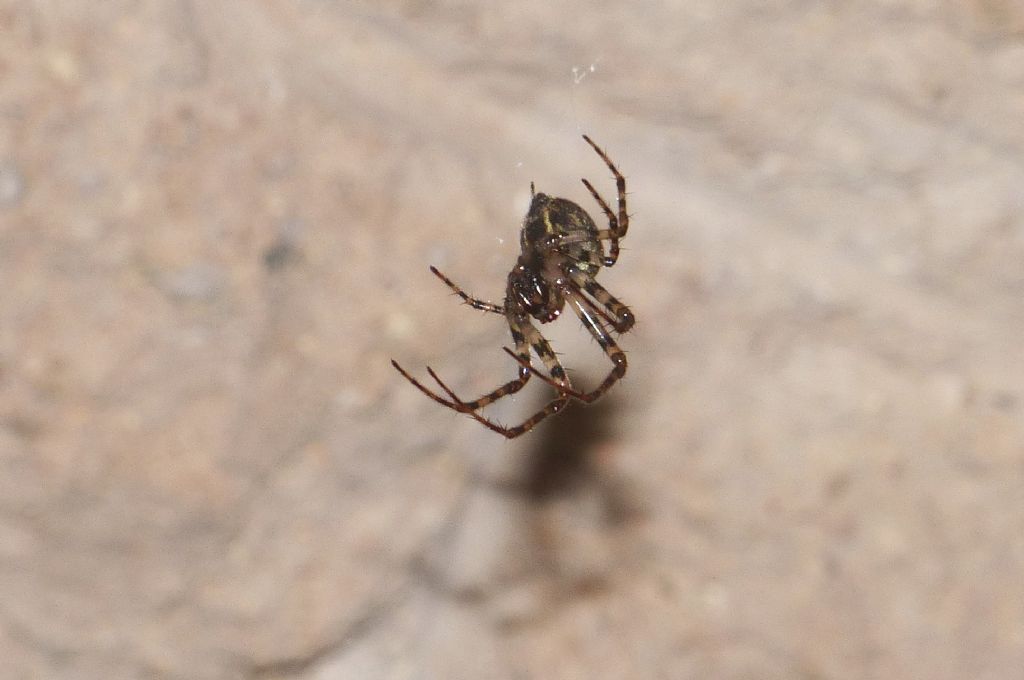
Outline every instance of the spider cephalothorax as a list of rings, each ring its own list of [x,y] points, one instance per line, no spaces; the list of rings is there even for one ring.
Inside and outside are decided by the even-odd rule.
[[[564,306],[564,299],[556,285],[552,285],[544,278],[539,262],[525,262],[521,260],[509,274],[506,298],[506,307],[510,302],[543,323],[550,322],[559,316]]]
[[[464,402],[428,367],[428,372],[451,400],[430,391],[392,360],[394,367],[414,385],[432,399],[454,410],[468,414],[489,428],[511,439],[527,431],[543,419],[560,411],[573,399],[588,403],[600,397],[626,373],[626,357],[610,335],[610,330],[623,334],[633,326],[635,319],[630,310],[596,282],[595,277],[602,266],[614,266],[619,254],[619,241],[628,232],[625,179],[605,153],[585,134],[584,139],[601,157],[612,172],[617,184],[617,213],[613,211],[586,179],[582,181],[609,220],[609,229],[599,229],[584,209],[571,201],[531,191],[532,199],[520,235],[521,254],[509,275],[504,303],[499,305],[471,297],[433,266],[430,270],[473,308],[505,315],[515,346],[515,352],[505,348],[519,363],[518,377],[476,400]],[[612,370],[599,386],[589,393],[575,390],[547,341],[532,323],[531,318],[545,324],[559,317],[567,304],[600,345],[613,364]],[[506,427],[483,417],[478,411],[501,397],[518,392],[527,382],[532,373],[556,388],[558,395],[542,409],[518,426]],[[531,364],[531,349],[544,363],[548,376],[542,373]],[[609,241],[609,251],[605,254],[603,241]]]

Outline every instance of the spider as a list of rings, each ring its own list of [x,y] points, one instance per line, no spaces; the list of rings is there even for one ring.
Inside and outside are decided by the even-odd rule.
[[[558,413],[574,399],[586,403],[594,402],[624,376],[628,365],[625,355],[611,336],[610,329],[620,334],[629,331],[636,322],[633,313],[594,279],[601,267],[612,267],[619,257],[619,242],[626,234],[629,222],[626,206],[625,179],[604,151],[584,134],[584,139],[603,160],[614,176],[617,188],[617,214],[587,180],[581,180],[608,219],[609,228],[600,230],[585,210],[574,202],[536,192],[531,182],[531,203],[523,222],[520,237],[521,253],[508,276],[505,298],[501,305],[473,298],[435,267],[429,269],[467,304],[479,310],[503,315],[508,323],[515,349],[504,348],[519,364],[517,377],[473,401],[464,401],[453,392],[429,366],[426,371],[447,395],[447,399],[424,386],[392,359],[392,365],[419,390],[435,401],[456,411],[467,414],[488,428],[510,439],[527,432],[547,417]],[[597,388],[589,392],[576,391],[548,342],[531,321],[531,317],[542,324],[557,320],[566,304],[600,345],[612,364],[612,369]],[[531,375],[535,375],[557,389],[557,396],[518,426],[507,427],[484,417],[478,411],[502,397],[516,393],[526,385]],[[543,362],[547,376],[531,364],[531,348]],[[602,241],[608,241],[609,247],[606,255]]]

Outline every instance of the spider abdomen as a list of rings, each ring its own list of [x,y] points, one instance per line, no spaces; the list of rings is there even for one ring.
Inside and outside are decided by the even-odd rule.
[[[579,205],[567,199],[552,197],[542,193],[535,195],[525,219],[521,237],[521,245],[524,256],[531,252],[543,259],[567,259],[591,276],[595,276],[600,268],[604,258],[597,227],[590,215]]]

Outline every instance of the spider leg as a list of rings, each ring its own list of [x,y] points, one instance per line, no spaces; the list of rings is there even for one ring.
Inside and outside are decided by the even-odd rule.
[[[401,367],[396,361],[392,359],[391,363],[396,370],[418,389],[428,397],[444,406],[451,408],[457,411],[462,411],[461,406],[462,402],[451,402],[441,397],[422,384]],[[428,367],[428,371],[433,375],[433,371]]]
[[[524,387],[530,376],[529,370],[520,365],[518,377],[508,382],[489,393],[482,396],[472,401],[464,401],[455,395],[437,376],[428,366],[428,371],[434,379],[459,407],[449,406],[456,410],[465,413],[476,411],[505,396],[516,393]],[[525,336],[518,328],[515,321],[509,319],[510,329],[516,349],[516,360],[530,364],[530,347]]]
[[[499,431],[505,436],[510,439],[517,437],[532,429],[543,420],[549,416],[557,414],[567,406],[570,402],[570,397],[560,393],[560,396],[552,400],[542,409],[519,425],[511,428],[503,428]]]
[[[630,329],[620,330],[617,326],[618,320],[614,317],[606,310],[596,305],[591,301],[582,295],[580,299],[585,302],[592,311],[599,315],[617,332],[620,334]]]
[[[420,383],[401,367],[396,361],[392,360],[393,366],[407,379],[422,392],[435,401],[447,407],[462,413],[471,413],[493,402],[502,397],[519,391],[528,382],[530,375],[529,370],[521,365],[518,372],[518,377],[508,382],[489,393],[482,396],[472,401],[464,401],[454,394],[430,367],[426,367],[431,376],[449,396],[452,401],[448,401]],[[530,361],[529,346],[524,335],[510,323],[510,328],[516,348],[516,361],[523,361],[528,365]]]
[[[624,333],[629,331],[635,323],[635,317],[628,307],[608,292],[601,284],[597,283],[592,274],[588,274],[578,266],[588,264],[599,267],[603,264],[598,253],[589,251],[586,258],[582,259],[558,249],[558,252],[576,264],[566,263],[563,268],[566,274],[576,286],[597,300],[605,308],[593,307],[595,311],[612,326],[617,333]]]
[[[588,275],[575,266],[569,265],[565,270],[571,281],[578,287],[591,296],[610,313],[611,317],[599,308],[595,310],[611,323],[616,332],[621,333],[629,332],[635,322],[635,317],[628,307],[612,295],[592,277]]]
[[[422,392],[433,400],[449,408],[462,413],[466,413],[490,429],[509,438],[515,437],[529,429],[532,425],[524,429],[516,428],[509,429],[499,424],[484,418],[471,409],[470,405],[460,400],[455,394],[439,377],[429,366],[427,370],[431,376],[451,398],[453,401],[446,400],[424,386],[401,367],[396,361],[392,360],[392,365],[409,381]],[[521,375],[524,371],[527,377],[522,380],[524,384],[529,376],[529,369],[520,368]]]
[[[605,258],[602,250],[595,251],[567,249],[563,247],[577,243],[590,242],[595,238],[592,233],[582,234],[576,232],[562,236],[557,242],[554,250],[568,260],[566,270],[575,269],[583,279],[592,280],[594,275],[586,272],[591,271],[596,273],[605,263]],[[597,312],[619,333],[626,332],[633,324],[613,316],[607,310],[598,308]],[[613,313],[623,310],[628,313],[628,309],[612,297],[599,286],[604,293],[599,298],[604,305],[608,306],[604,299],[606,294],[610,299],[608,303],[615,301],[616,307],[607,307]],[[598,235],[609,232],[609,230],[599,230]],[[581,280],[578,284],[583,285]]]
[[[591,308],[619,333],[626,332],[632,326],[632,322],[624,323],[618,318],[612,316],[611,312],[591,304]],[[588,262],[593,263],[593,259],[583,260],[570,257],[571,260],[578,263],[584,263]],[[579,271],[576,267],[569,265],[566,270],[575,269]],[[589,253],[593,257],[598,257],[597,253]],[[580,272],[581,276],[587,279],[586,275]],[[589,302],[586,297],[581,298]],[[596,264],[600,267],[600,261]]]
[[[590,302],[576,291],[569,288],[563,292],[573,310],[587,329],[598,342],[613,364],[613,368],[599,386],[591,392],[580,392],[563,386],[537,370],[531,365],[525,367],[540,378],[557,389],[564,395],[574,398],[585,403],[591,403],[607,392],[610,387],[625,375],[627,364],[625,355],[604,328],[595,314],[596,310]],[[502,348],[508,353],[520,361],[508,348]]]
[[[430,270],[448,286],[467,304],[477,309],[488,312],[504,314],[506,310],[504,306],[480,300],[470,296],[435,267],[431,265]]]
[[[469,410],[455,409],[467,414],[486,427],[510,439],[517,437],[530,430],[542,420],[550,415],[554,415],[563,409],[569,402],[569,397],[562,395],[548,403],[544,408],[519,425],[512,427],[508,427],[482,416],[475,411]],[[447,394],[453,399],[462,404],[452,390],[443,383],[433,370],[428,367],[428,372]],[[522,359],[515,354],[511,353],[518,360]],[[530,371],[526,370],[528,376]]]
[[[583,183],[604,212],[609,221],[610,228],[599,232],[599,238],[610,240],[609,256],[603,261],[605,266],[613,266],[617,260],[619,253],[619,240],[625,237],[629,224],[629,217],[627,213],[625,178],[603,150],[594,143],[587,135],[583,135],[583,139],[595,150],[605,163],[612,173],[616,181],[617,193],[617,206],[618,214],[613,213],[606,201],[599,195],[589,181],[582,179]]]
[[[520,365],[518,377],[484,396],[469,402],[463,401],[444,383],[432,368],[426,368],[429,374],[452,401],[445,399],[420,383],[392,359],[392,364],[403,376],[422,392],[435,401],[458,412],[467,414],[488,428],[510,439],[527,432],[548,416],[559,413],[571,400],[562,392],[573,388],[549,344],[530,322],[526,316],[509,316],[509,324],[517,349],[516,353],[506,349]],[[559,396],[521,424],[514,427],[507,427],[480,415],[476,411],[504,396],[518,392],[528,381],[531,373],[530,351],[531,347],[538,353],[559,389]]]
[[[509,317],[510,326],[514,331],[519,330],[528,340],[533,350],[540,358],[544,364],[549,376],[542,374],[533,367],[528,352],[524,361],[521,354],[512,353],[508,348],[503,348],[506,352],[510,353],[527,373],[533,372],[544,377],[545,381],[555,386],[558,391],[558,396],[551,400],[540,410],[535,413],[518,426],[497,430],[510,439],[518,436],[530,430],[547,417],[558,413],[570,403],[570,396],[565,393],[573,391],[571,382],[549,343],[530,321],[528,315]]]
[[[518,428],[509,428],[480,415],[469,407],[469,405],[461,401],[457,396],[439,377],[432,369],[428,367],[428,372],[431,376],[440,386],[455,402],[459,406],[455,410],[465,413],[486,427],[510,439],[515,437],[529,429],[521,426]],[[530,371],[526,371],[528,377]],[[522,358],[517,356],[517,360]],[[525,385],[525,378],[523,382]]]

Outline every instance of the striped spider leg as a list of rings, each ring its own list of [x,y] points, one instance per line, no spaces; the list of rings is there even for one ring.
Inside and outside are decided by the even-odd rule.
[[[490,392],[472,401],[463,401],[444,383],[432,368],[427,367],[428,373],[448,396],[450,400],[444,398],[423,385],[392,359],[392,365],[408,380],[423,393],[435,401],[458,412],[467,414],[488,428],[510,439],[527,432],[548,416],[558,413],[571,401],[562,391],[572,389],[571,383],[548,342],[531,323],[528,316],[521,314],[507,314],[504,307],[471,297],[438,270],[431,266],[431,271],[437,276],[468,304],[477,309],[506,315],[516,349],[513,355],[520,364],[518,377]],[[518,392],[530,379],[532,365],[530,355],[531,347],[541,359],[559,389],[559,396],[552,400],[539,411],[517,426],[508,427],[480,415],[477,411],[505,396]]]
[[[619,240],[625,237],[629,226],[629,215],[627,215],[625,178],[603,150],[594,143],[586,134],[583,138],[603,160],[612,173],[616,182],[617,192],[617,206],[618,214],[613,213],[605,200],[601,197],[588,180],[582,179],[583,183],[609,220],[609,230],[599,230],[597,236],[600,240],[610,240],[610,251],[608,257],[603,261],[604,266],[611,267],[616,263],[619,255]]]
[[[535,374],[541,379],[550,384],[563,394],[585,403],[591,403],[599,398],[624,376],[628,365],[625,354],[619,347],[600,320],[601,310],[578,291],[571,288],[563,292],[571,308],[577,315],[587,330],[591,333],[613,365],[612,369],[598,387],[588,393],[565,387],[538,371],[531,365],[523,363],[519,357],[506,347],[502,348],[519,362],[521,367]]]

